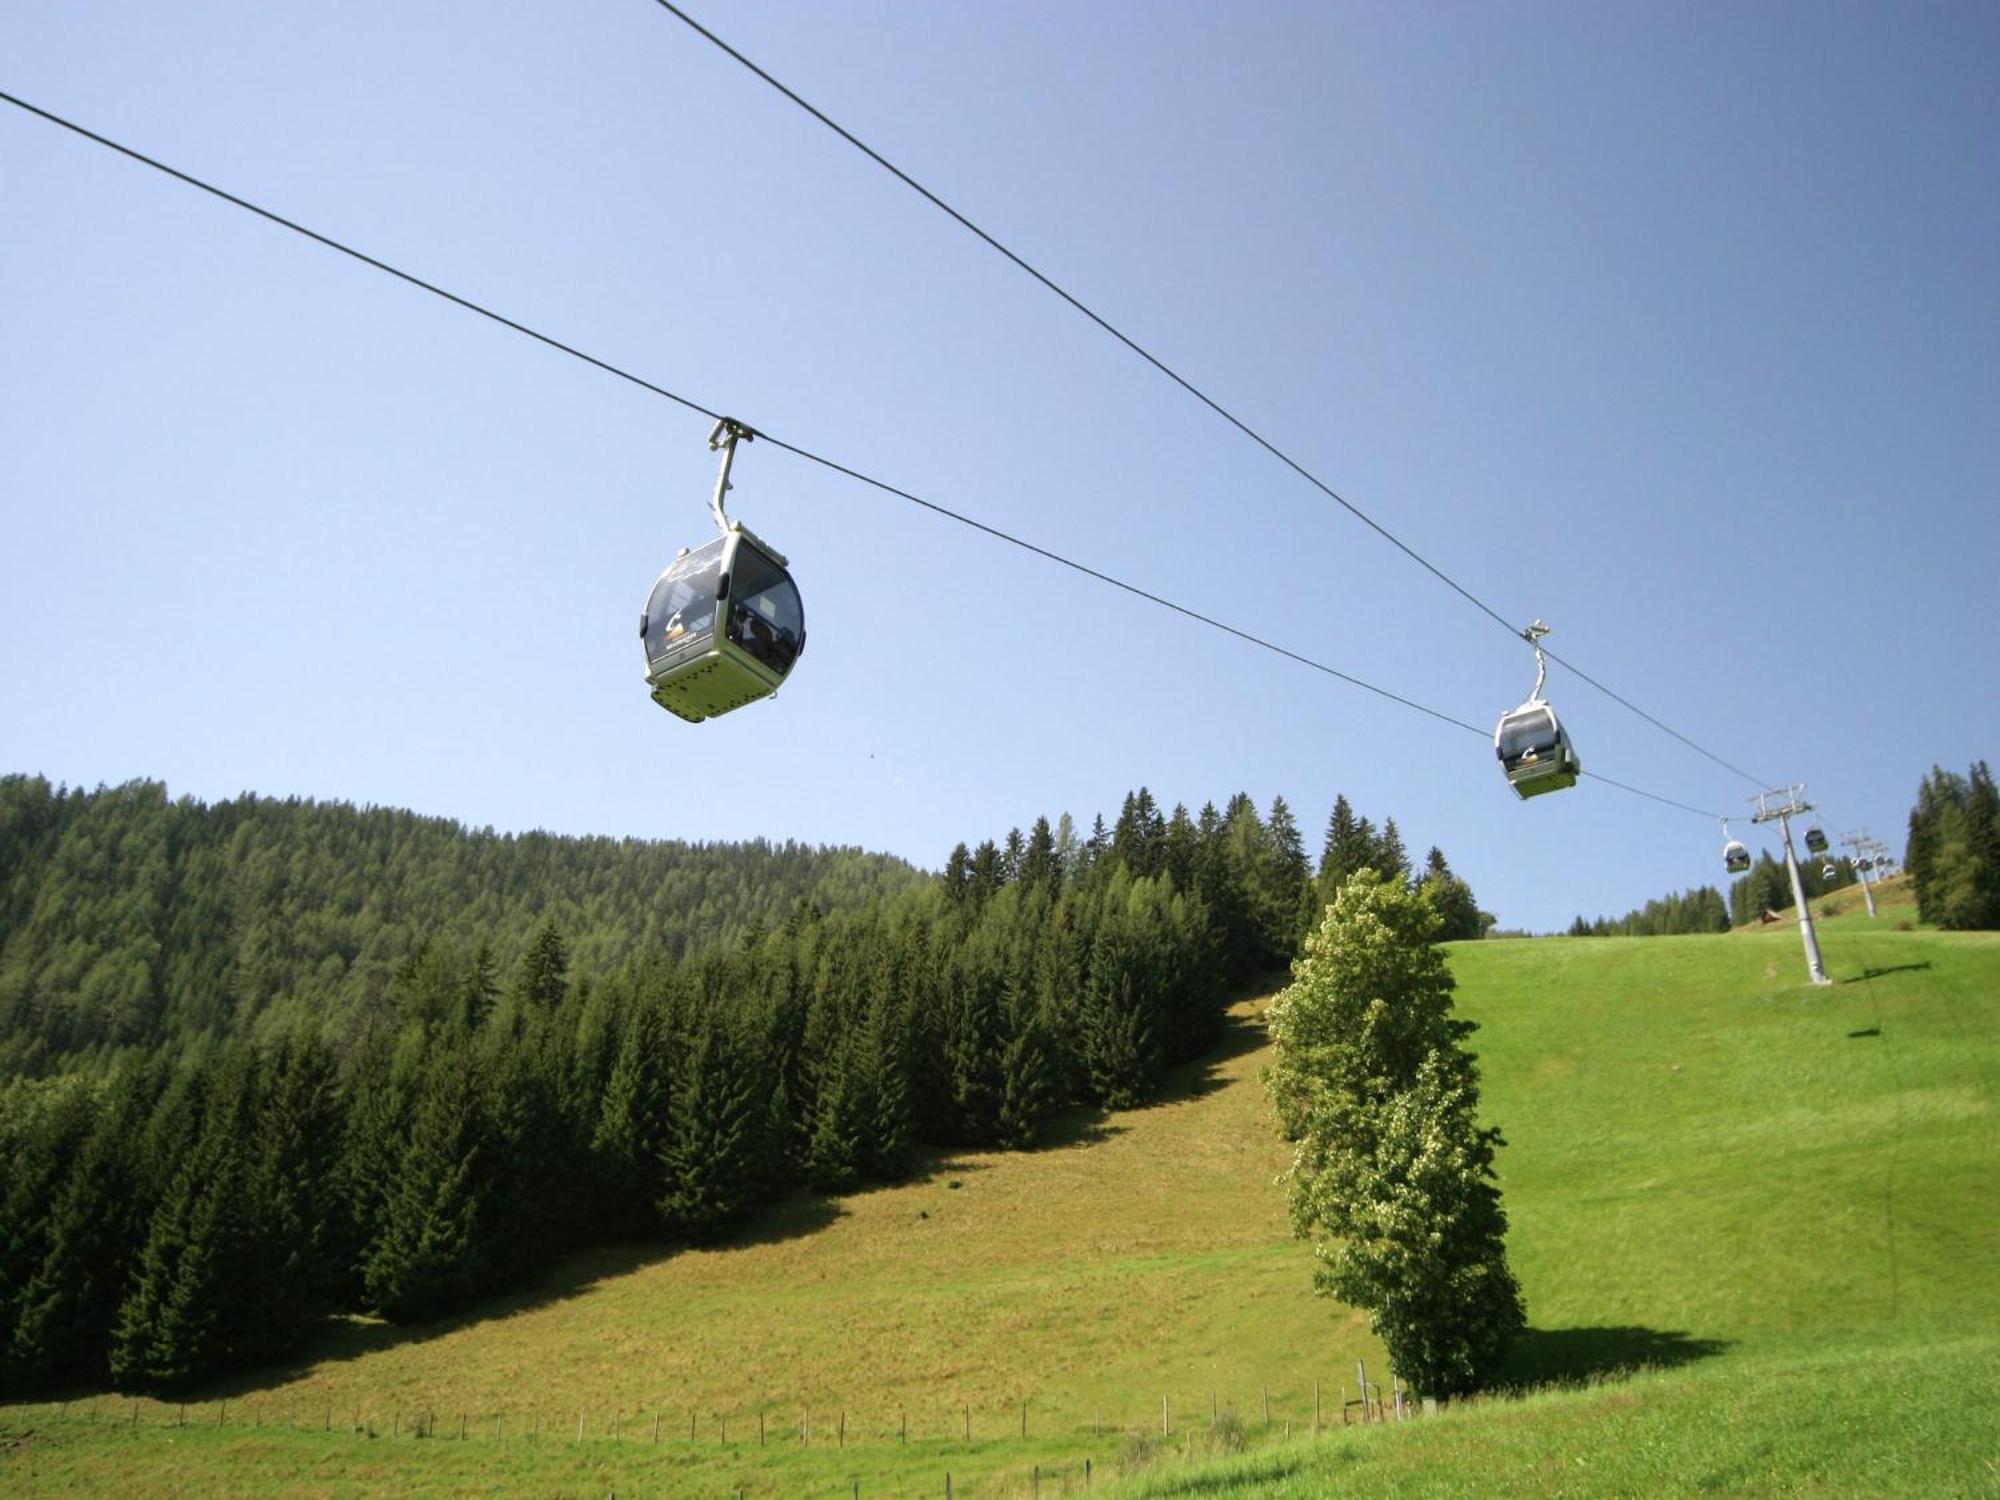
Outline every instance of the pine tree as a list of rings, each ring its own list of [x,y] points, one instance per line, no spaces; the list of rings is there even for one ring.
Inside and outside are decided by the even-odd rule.
[[[515,980],[514,993],[528,1010],[552,1010],[561,1004],[567,991],[569,963],[568,948],[562,933],[553,919],[546,919],[536,931],[521,959]]]
[[[154,1216],[135,1273],[133,1289],[121,1305],[109,1353],[109,1373],[120,1389],[182,1390],[221,1367],[234,1352],[228,1302],[239,1282],[231,1273],[240,1270],[242,1146],[227,1123],[218,1122],[188,1159]]]
[[[604,1221],[615,1233],[642,1236],[657,1227],[657,1203],[661,1193],[659,1150],[666,1105],[666,1084],[662,1018],[656,1005],[641,1000],[627,1013],[615,1062],[605,1088],[592,1140],[592,1152],[597,1164]]]
[[[240,1281],[232,1294],[238,1328],[233,1340],[236,1355],[254,1361],[290,1351],[303,1340],[315,1322],[333,1310],[342,1290],[340,1203],[336,1180],[345,1116],[333,1058],[315,1041],[302,1036],[287,1039],[271,1059],[258,1088],[253,1128],[246,1143]],[[225,1262],[225,1274],[240,1269]]]
[[[943,877],[943,888],[949,900],[955,905],[963,903],[970,893],[972,884],[971,853],[966,843],[960,842],[953,848],[947,861]]]
[[[484,1185],[479,1175],[481,1148],[478,1096],[470,1058],[454,1050],[434,1057],[413,1117],[402,1159],[382,1202],[382,1219],[362,1261],[364,1287],[369,1303],[391,1321],[406,1322],[431,1317],[464,1303],[479,1288],[484,1270],[484,1243],[480,1220]]]
[[[1390,817],[1385,819],[1371,864],[1387,881],[1407,881],[1410,873],[1408,856],[1394,818]]]
[[[1056,841],[1047,818],[1043,816],[1035,819],[1021,860],[1019,878],[1023,885],[1052,892],[1061,883],[1061,870],[1056,857]]]
[[[1037,1143],[1046,1120],[1059,1102],[1059,1078],[1048,1025],[1028,985],[1024,984],[1009,999],[1005,1008],[1005,1037],[1000,1064],[1002,1085],[997,1114],[997,1142],[1011,1149],[1024,1149]]]
[[[672,1231],[693,1242],[717,1239],[754,1204],[766,1124],[757,1105],[762,1081],[756,1055],[728,1020],[709,1011],[696,1018],[675,1073],[661,1153],[665,1188],[659,1208]]]
[[[7,1379],[17,1390],[104,1379],[114,1321],[154,1206],[154,1192],[145,1170],[145,1136],[162,1111],[156,1102],[162,1091],[158,1069],[143,1066],[121,1070],[96,1113],[93,1125],[76,1156],[73,1172],[61,1182],[36,1243],[41,1258],[14,1300],[14,1324],[7,1352]],[[200,1128],[196,1125],[174,1137],[175,1165],[188,1135]],[[172,1098],[187,1101],[194,1091],[184,1083]]]
[[[1149,876],[1159,873],[1166,824],[1149,789],[1142,787],[1126,796],[1120,815],[1111,835],[1111,853],[1135,876]]]
[[[980,842],[972,855],[968,892],[970,904],[975,911],[983,907],[1006,883],[1002,858],[999,848],[991,839]]]
[[[1010,829],[1002,849],[1000,872],[1001,884],[1010,884],[1019,879],[1022,865],[1026,852],[1026,843],[1019,827]]]

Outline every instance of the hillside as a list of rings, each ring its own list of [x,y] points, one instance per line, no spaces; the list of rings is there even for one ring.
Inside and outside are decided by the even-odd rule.
[[[17,1406],[4,1412],[4,1477],[26,1493],[91,1492],[115,1475],[173,1475],[177,1487],[308,1493],[486,1488],[672,1490],[675,1494],[918,1492],[1028,1493],[1036,1465],[1051,1485],[1124,1469],[1168,1410],[1174,1454],[1224,1406],[1247,1423],[1252,1452],[1213,1471],[1157,1454],[1141,1493],[1794,1493],[1979,1492],[1999,1429],[1987,1398],[2000,1345],[2000,1194],[1994,1182],[2000,938],[1897,931],[1862,919],[1827,935],[1832,989],[1798,984],[1797,933],[1466,944],[1453,951],[1463,1011],[1478,1020],[1488,1113],[1509,1136],[1500,1165],[1532,1327],[1515,1361],[1520,1381],[1614,1385],[1454,1411],[1438,1421],[1285,1444],[1311,1426],[1315,1379],[1332,1422],[1358,1357],[1381,1374],[1380,1349],[1351,1312],[1310,1298],[1308,1254],[1287,1236],[1252,1005],[1239,1007],[1228,1045],[1148,1109],[1077,1119],[1057,1144],[1033,1153],[947,1155],[914,1182],[839,1199],[796,1198],[750,1240],[670,1257],[635,1249],[573,1260],[537,1292],[448,1323],[400,1331],[357,1321],[298,1367],[205,1392],[182,1432],[173,1407],[111,1400],[96,1409],[136,1428]],[[420,1412],[468,1440],[411,1445],[407,1428]]]
[[[1872,883],[1878,915],[1873,920],[1894,927],[1915,928],[1918,924],[1914,883],[1906,873]],[[1868,923],[1867,897],[1857,883],[1808,900],[1816,922],[1857,918]],[[1796,925],[1796,907],[1789,903],[1773,908],[1779,921]],[[1754,920],[1737,926],[1736,931],[1768,930],[1773,924]]]
[[[150,1044],[196,1032],[280,1031],[300,1019],[325,1027],[380,1000],[400,966],[428,941],[470,952],[484,945],[495,974],[508,973],[540,923],[556,924],[574,961],[600,975],[637,952],[676,954],[782,923],[801,900],[827,911],[860,905],[930,878],[894,856],[786,843],[705,844],[497,833],[398,809],[246,796],[210,806],[150,781],[94,790],[54,788],[42,777],[0,776],[0,1075],[45,1066],[87,1049]]]

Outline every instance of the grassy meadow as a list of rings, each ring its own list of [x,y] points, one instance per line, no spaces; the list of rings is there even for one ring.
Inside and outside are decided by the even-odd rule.
[[[1709,937],[1486,942],[1453,949],[1462,1011],[1478,1021],[1487,1113],[1508,1135],[1499,1166],[1531,1323],[1512,1372],[1532,1396],[1478,1401],[1399,1427],[1340,1428],[1357,1358],[1385,1376],[1383,1353],[1358,1314],[1310,1295],[1310,1252],[1289,1237],[1277,1175],[1286,1160],[1262,1099],[1260,1001],[1239,1006],[1227,1045],[1146,1110],[1076,1119],[1065,1137],[1039,1152],[939,1158],[914,1182],[839,1199],[797,1198],[728,1247],[670,1255],[640,1246],[580,1257],[535,1292],[429,1328],[345,1323],[298,1365],[220,1386],[187,1408],[108,1396],[0,1409],[0,1490],[23,1494],[155,1493],[938,1494],[1022,1495],[1094,1489],[1141,1494],[2000,1494],[2000,1011],[2000,935],[1899,931],[1884,917],[1835,917],[1821,937],[1834,986],[1806,984],[1795,925]],[[1315,1381],[1328,1431],[1312,1439]],[[1212,1456],[1240,1428],[1247,1452]]]

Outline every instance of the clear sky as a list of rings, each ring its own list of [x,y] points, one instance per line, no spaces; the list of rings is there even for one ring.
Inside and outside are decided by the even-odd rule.
[[[1982,4],[898,4],[696,1],[695,15],[1196,381],[1511,620],[1548,619],[1555,651],[1754,777],[1806,782],[1834,831],[1865,826],[1896,844],[1921,774],[2000,753],[1994,570],[2000,551],[2000,7]],[[854,843],[938,866],[951,847],[1067,810],[1084,822],[1145,783],[1163,804],[1285,795],[1315,856],[1335,793],[1447,856],[1504,924],[1545,930],[1723,876],[1716,825],[1599,784],[1519,803],[1482,740],[1185,621],[767,447],[743,450],[731,511],[790,555],[805,598],[811,648],[778,700],[693,728],[648,701],[635,622],[650,582],[676,549],[711,535],[706,421],[4,106],[0,106],[0,766],[86,786],[146,775],[208,800],[245,791],[395,805],[507,830]],[[722,411],[1482,727],[1529,692],[1527,647],[650,1],[72,4],[0,7],[0,86]],[[1754,788],[1557,668],[1548,686],[1589,768],[1704,809],[1742,813]]]

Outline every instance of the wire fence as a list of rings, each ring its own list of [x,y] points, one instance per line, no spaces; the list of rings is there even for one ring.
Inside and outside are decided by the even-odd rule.
[[[1144,1415],[1095,1408],[1081,1421],[1074,1405],[1041,1408],[1031,1397],[1001,1408],[971,1404],[852,1408],[835,1403],[729,1411],[665,1405],[606,1408],[574,1403],[477,1412],[429,1402],[327,1402],[277,1396],[181,1402],[142,1397],[99,1396],[70,1401],[20,1404],[2,1410],[17,1421],[42,1416],[93,1425],[143,1429],[234,1428],[466,1442],[590,1443],[741,1449],[787,1446],[847,1449],[945,1442],[970,1444],[1073,1438],[1127,1443],[1141,1459],[1168,1453],[1189,1458],[1244,1447],[1253,1435],[1267,1439],[1324,1433],[1332,1428],[1381,1425],[1436,1414],[1435,1401],[1417,1400],[1396,1380],[1385,1388],[1357,1360],[1352,1383],[1313,1379],[1309,1405],[1302,1386],[1288,1388],[1275,1403],[1269,1385],[1241,1405],[1217,1389],[1191,1404],[1167,1391]]]

